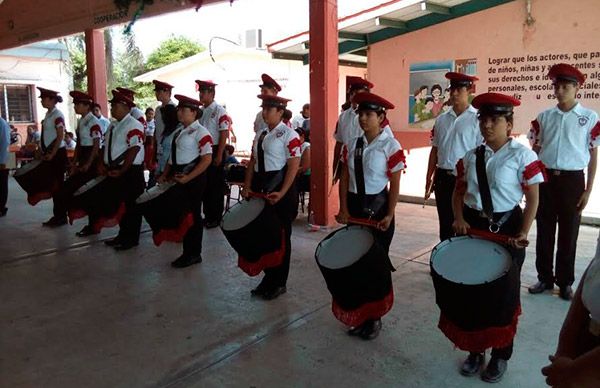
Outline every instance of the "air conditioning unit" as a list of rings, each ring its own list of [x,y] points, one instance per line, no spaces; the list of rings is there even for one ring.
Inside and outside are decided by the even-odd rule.
[[[253,30],[248,30],[245,32],[244,47],[249,48],[256,48],[263,49],[262,30],[260,29],[251,29]]]

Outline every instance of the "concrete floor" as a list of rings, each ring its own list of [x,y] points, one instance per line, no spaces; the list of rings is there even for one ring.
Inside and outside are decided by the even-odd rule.
[[[207,230],[204,237],[203,263],[183,270],[173,270],[168,264],[181,252],[177,244],[166,244],[156,249],[146,228],[139,247],[127,252],[115,252],[101,241],[117,233],[115,228],[92,238],[80,239],[74,235],[84,223],[50,230],[39,226],[52,213],[49,200],[32,207],[26,204],[25,195],[10,179],[9,215],[0,219],[2,255],[0,265],[0,387],[374,387],[488,387],[479,378],[462,378],[456,371],[464,357],[436,328],[438,313],[428,268],[429,252],[436,242],[437,220],[435,208],[401,203],[397,208],[397,229],[390,253],[397,270],[393,275],[396,299],[392,311],[384,317],[381,337],[369,342],[346,336],[345,329],[330,313],[330,296],[313,258],[315,247],[327,232],[308,232],[304,215],[294,224],[292,263],[287,293],[271,303],[250,298],[249,291],[260,279],[248,277],[237,268],[236,256],[219,229]],[[534,252],[529,250],[523,273],[523,310],[513,356],[504,379],[497,387],[545,387],[540,369],[553,351],[568,304],[550,293],[531,297],[524,288],[535,281]],[[579,240],[577,266],[578,279],[594,253],[598,230],[582,225]],[[535,228],[529,239],[535,242]]]

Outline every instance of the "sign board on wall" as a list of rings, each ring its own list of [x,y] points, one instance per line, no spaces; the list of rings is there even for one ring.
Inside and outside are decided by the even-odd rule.
[[[410,128],[423,129],[431,129],[437,116],[451,108],[450,100],[449,80],[444,77],[447,72],[457,72],[472,75],[477,75],[477,60],[473,58],[469,59],[462,59],[448,60],[433,62],[423,62],[411,64],[410,68],[408,102],[408,122]],[[472,93],[477,93],[475,88]]]

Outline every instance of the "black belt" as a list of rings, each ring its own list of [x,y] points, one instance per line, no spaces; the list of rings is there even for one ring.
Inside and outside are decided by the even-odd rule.
[[[440,173],[447,174],[445,175],[450,175],[454,176],[453,172],[455,171],[453,169],[449,169],[437,168],[437,171]]]
[[[555,176],[566,175],[564,176],[573,175],[578,175],[583,174],[583,170],[567,170],[551,169],[547,168],[546,170],[549,176],[550,175]]]
[[[518,206],[508,211],[504,212],[494,212],[489,225],[489,231],[493,233],[498,233],[502,225],[507,221]],[[489,219],[483,210],[477,210],[467,206],[473,213],[482,218]]]

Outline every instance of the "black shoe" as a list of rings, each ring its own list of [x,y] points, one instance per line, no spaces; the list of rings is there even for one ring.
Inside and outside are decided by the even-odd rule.
[[[206,221],[204,224],[204,227],[207,229],[211,229],[216,227],[220,225],[220,221],[216,220],[218,221],[209,221],[211,222]]]
[[[182,254],[181,256],[171,263],[171,266],[175,268],[184,268],[190,266],[194,264],[201,263],[202,259],[201,255],[199,255],[195,256]]]
[[[538,281],[536,284],[528,288],[529,293],[533,294],[537,294],[542,293],[547,290],[551,290],[554,288],[554,284],[541,281]]]
[[[368,320],[363,324],[363,328],[359,335],[362,338],[366,340],[373,340],[378,336],[382,326],[382,323],[380,319],[374,320]]]
[[[483,365],[485,358],[483,353],[474,353],[472,351],[464,362],[460,370],[461,375],[466,376],[472,376],[478,373]]]
[[[67,224],[67,218],[65,217],[55,217],[53,216],[47,221],[41,224],[44,226],[49,227],[56,227],[61,226]]]
[[[138,244],[137,242],[135,243],[121,243],[117,245],[114,245],[113,248],[117,251],[123,251],[128,250],[139,245]]]
[[[267,288],[262,282],[259,285],[250,291],[252,296],[263,296]]]
[[[2,217],[6,216],[8,210],[9,209],[5,207],[4,209],[0,211],[0,217]]]
[[[104,240],[104,244],[108,246],[113,247],[121,244],[120,238],[116,237],[105,241]]]
[[[80,231],[76,233],[76,236],[81,237],[86,237],[92,235],[99,234],[93,230],[90,225],[85,225]]]
[[[571,286],[567,286],[563,287],[560,287],[559,296],[561,298],[564,300],[571,301],[573,297],[573,293],[572,288]]]
[[[285,293],[286,293],[287,290],[285,286],[280,286],[264,291],[262,294],[263,299],[266,300],[272,300]]]
[[[362,324],[357,326],[349,329],[347,332],[348,335],[353,336],[361,336],[364,327],[364,323]]]
[[[492,357],[489,362],[481,377],[482,380],[489,383],[494,383],[499,382],[502,378],[507,368],[507,361],[503,359]]]

